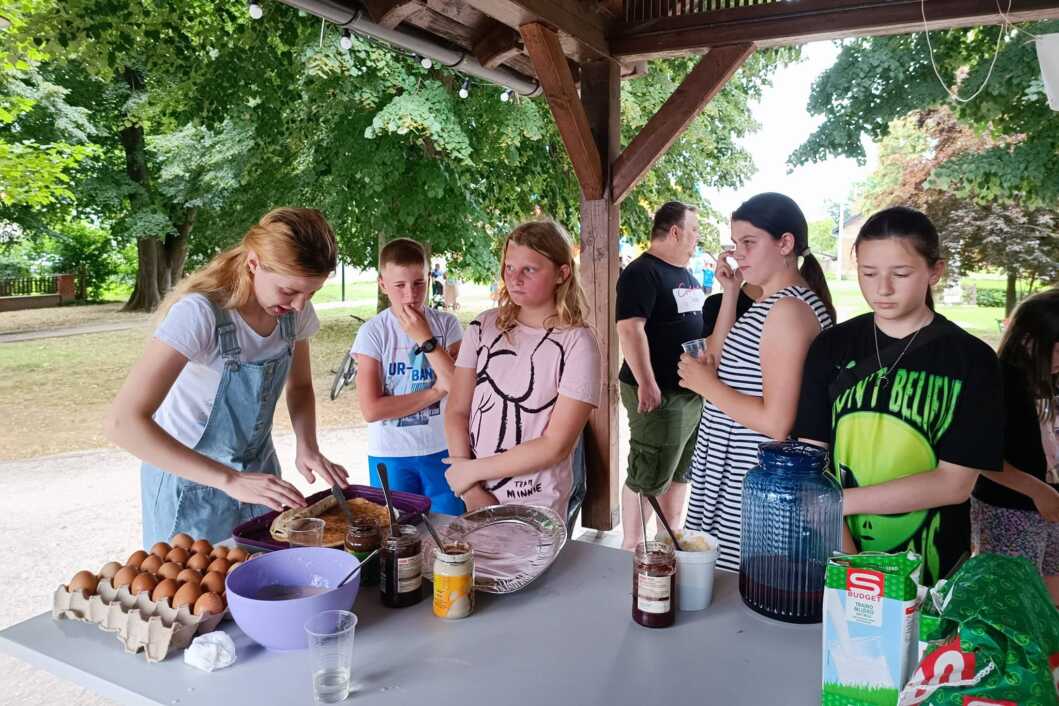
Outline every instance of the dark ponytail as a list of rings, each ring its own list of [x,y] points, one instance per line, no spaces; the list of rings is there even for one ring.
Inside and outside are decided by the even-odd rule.
[[[732,214],[732,221],[745,221],[756,227],[769,233],[773,239],[780,240],[785,233],[791,233],[794,238],[794,252],[796,256],[803,256],[803,262],[798,271],[809,287],[820,299],[832,321],[837,322],[836,313],[822,267],[816,258],[810,252],[808,242],[808,224],[802,211],[792,199],[780,193],[766,192],[752,197],[739,206]]]
[[[862,226],[853,245],[854,253],[863,241],[899,238],[909,241],[915,250],[926,262],[931,269],[941,260],[939,235],[934,225],[924,213],[908,207],[897,206],[882,210],[872,215]],[[931,312],[935,310],[932,293],[928,285],[925,301]]]

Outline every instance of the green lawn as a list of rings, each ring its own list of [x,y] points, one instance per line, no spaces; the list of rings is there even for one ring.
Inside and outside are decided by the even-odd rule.
[[[973,305],[960,305],[952,306],[937,304],[937,311],[944,316],[971,333],[985,340],[995,347],[1000,341],[1000,329],[998,324],[1005,316],[1003,307],[981,307]],[[829,280],[828,284],[838,313],[839,320],[843,321],[869,311],[869,307],[862,297],[856,280]],[[1007,286],[1000,279],[1000,287]],[[990,283],[995,280],[981,280]]]

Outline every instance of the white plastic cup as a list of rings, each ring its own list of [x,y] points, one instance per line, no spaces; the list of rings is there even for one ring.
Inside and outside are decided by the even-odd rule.
[[[708,551],[676,551],[677,575],[677,608],[682,611],[697,611],[705,609],[711,603],[715,564],[719,553],[720,543],[708,533],[685,529],[675,531],[683,546],[684,539],[705,538],[712,548]],[[658,535],[657,540],[672,543],[670,537],[663,529]]]
[[[706,338],[699,338],[684,342],[682,345],[683,350],[694,358],[698,359],[706,350]]]

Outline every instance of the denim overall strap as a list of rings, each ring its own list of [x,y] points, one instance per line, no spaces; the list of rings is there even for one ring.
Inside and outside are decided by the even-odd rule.
[[[287,344],[291,354],[294,347],[296,334],[295,317],[295,312],[289,312],[281,317],[279,321],[280,331],[282,337]]]
[[[221,355],[225,362],[226,369],[239,370],[241,350],[236,333],[236,328],[227,309],[218,306],[213,301],[209,299],[216,321],[216,336]]]
[[[293,341],[293,314],[282,317],[278,326],[287,346],[281,354],[263,361],[249,362],[239,360],[239,346],[235,336],[235,326],[227,312],[217,307],[216,339],[225,364],[206,426],[195,448],[198,452],[238,472],[279,474],[280,470],[271,437],[272,419],[290,369]],[[144,540],[149,546],[158,541],[168,541],[176,532],[185,532],[196,538],[204,538],[213,543],[228,539],[236,526],[268,511],[268,507],[238,501],[219,489],[195,483],[144,464],[141,472],[144,506]]]

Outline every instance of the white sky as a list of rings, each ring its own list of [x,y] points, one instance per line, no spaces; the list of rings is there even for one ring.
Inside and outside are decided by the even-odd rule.
[[[877,161],[877,151],[874,145],[866,144],[869,162],[862,168],[852,159],[844,158],[806,165],[788,174],[787,159],[823,120],[823,116],[812,116],[806,111],[813,80],[834,63],[839,51],[838,45],[831,42],[818,42],[803,46],[803,61],[778,70],[774,75],[772,85],[764,91],[761,101],[751,104],[751,112],[762,128],[739,142],[751,153],[757,171],[742,188],[731,190],[704,189],[703,194],[720,213],[730,214],[741,202],[757,193],[772,191],[785,193],[797,202],[810,222],[827,217],[826,200],[836,201],[847,196],[853,183],[863,179],[871,172]],[[722,227],[722,241],[727,239],[726,227]]]

